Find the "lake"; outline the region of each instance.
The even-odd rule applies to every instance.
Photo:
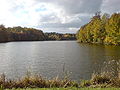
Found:
[[[105,62],[109,62],[111,60],[119,60],[120,58],[120,46],[110,46],[98,45],[80,44],[75,41],[37,41],[33,42],[14,42],[4,43],[0,43],[0,74],[5,73],[7,77],[12,78],[17,78],[21,77],[25,75],[27,71],[29,71],[33,74],[39,74],[45,77],[51,78],[57,76],[58,74],[61,78],[66,72],[71,76],[69,77],[74,80],[86,79],[90,79],[91,76],[93,72],[99,72],[103,69],[105,65],[104,64]]]

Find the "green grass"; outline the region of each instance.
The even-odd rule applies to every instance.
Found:
[[[37,88],[35,89],[5,89],[8,90],[120,90],[120,88]]]

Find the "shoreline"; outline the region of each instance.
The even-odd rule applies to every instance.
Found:
[[[23,89],[23,90],[27,88],[52,88],[50,89],[55,88],[69,88],[69,87],[77,89],[80,88],[80,89],[85,88],[120,88],[120,78],[116,76],[116,77],[111,76],[111,74],[109,73],[103,73],[99,74],[93,74],[90,80],[82,80],[79,82],[72,80],[68,79],[70,78],[65,76],[63,77],[65,78],[61,79],[58,77],[56,77],[52,79],[47,79],[43,77],[39,76],[41,75],[36,75],[32,76],[31,74],[25,74],[27,75],[22,78],[14,79],[7,79],[5,75],[6,74],[2,74],[0,77],[0,84],[1,88],[0,89],[4,90],[5,89]]]

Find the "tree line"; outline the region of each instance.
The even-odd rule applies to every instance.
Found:
[[[110,16],[110,15],[106,13],[102,15],[101,16],[99,12],[95,14],[96,15],[91,18],[90,22],[89,22],[81,27],[78,31],[76,35],[78,41],[84,43],[96,43],[105,44],[120,45],[120,13],[115,13]]]
[[[37,30],[32,28],[28,28],[24,27],[25,28],[19,27],[21,26],[10,28],[12,27],[5,28],[4,25],[0,25],[0,42],[16,41],[31,41],[35,40],[36,41],[41,40],[39,41],[45,40],[45,36],[41,30]]]
[[[14,27],[10,27],[6,28],[4,25],[0,25],[0,42],[4,42],[15,41],[38,41],[53,40],[72,40],[74,39],[75,41],[75,34],[66,34],[52,33],[43,33],[43,32],[42,30],[38,30],[33,28],[22,27],[20,26]]]
[[[76,40],[76,34],[72,34],[68,33],[63,34],[59,33],[52,32],[50,33],[45,33],[46,39],[49,40]]]

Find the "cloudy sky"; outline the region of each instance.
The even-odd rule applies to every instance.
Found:
[[[50,32],[75,33],[80,27],[82,25],[89,21],[92,16],[93,16],[95,12],[100,11],[110,13],[119,12],[120,10],[120,0],[0,0],[0,24],[3,24],[7,27],[19,26],[26,27],[31,27],[39,29],[41,29],[45,32]]]

